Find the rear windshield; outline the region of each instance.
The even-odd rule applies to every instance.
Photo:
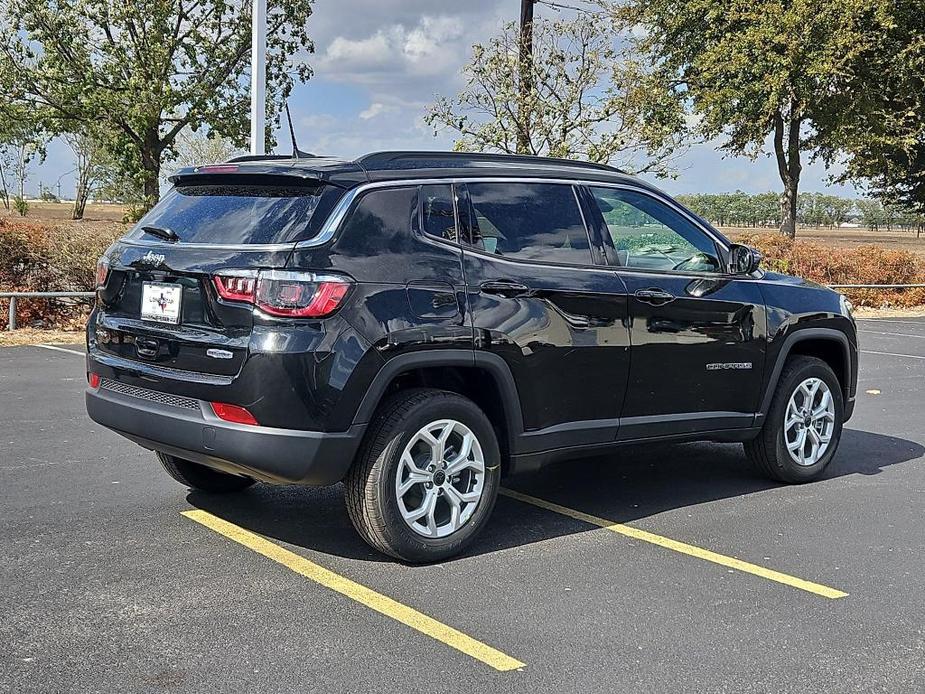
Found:
[[[319,202],[322,186],[302,186],[210,184],[206,185],[181,185],[171,190],[139,222],[127,236],[133,239],[157,240],[157,237],[143,231],[142,227],[151,226],[175,232],[180,243],[246,244],[285,243],[302,237]]]

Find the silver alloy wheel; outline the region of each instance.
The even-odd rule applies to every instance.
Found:
[[[835,426],[835,406],[831,391],[825,382],[818,378],[812,377],[803,381],[792,394],[784,415],[784,441],[791,458],[800,466],[809,466],[818,462],[828,449]]]
[[[395,480],[395,491],[401,515],[410,528],[420,535],[431,538],[442,538],[456,532],[471,518],[481,498],[485,482],[485,461],[481,446],[476,436],[467,426],[455,420],[445,419],[431,422],[420,429],[410,440],[401,455]]]

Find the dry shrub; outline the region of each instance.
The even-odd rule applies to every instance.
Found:
[[[834,248],[811,242],[767,234],[740,235],[736,240],[758,248],[766,256],[763,265],[770,270],[798,276],[823,284],[908,284],[925,283],[925,264],[921,258],[912,252],[901,250],[889,250],[873,245],[864,245],[854,248]],[[857,305],[872,307],[911,307],[925,304],[925,288],[895,290],[867,289],[839,289]]]
[[[93,291],[96,260],[110,244],[124,232],[124,226],[116,223],[95,223],[73,222],[55,224],[26,220],[0,219],[0,291]],[[41,324],[47,327],[75,328],[82,324],[88,311],[87,302],[70,299],[25,299],[17,302],[17,321],[23,325]],[[7,310],[7,300],[2,300],[3,316]]]

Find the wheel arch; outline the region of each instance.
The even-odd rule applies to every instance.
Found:
[[[837,377],[846,403],[852,397],[851,388],[853,368],[850,342],[845,332],[832,328],[804,328],[787,335],[778,353],[765,388],[759,411],[759,416],[766,417],[783,368],[788,358],[793,355],[813,356],[823,360],[831,367]]]
[[[444,349],[416,351],[396,356],[387,361],[374,378],[354,416],[353,424],[367,424],[385,397],[402,389],[421,386],[434,387],[458,393],[470,399],[483,410],[496,430],[502,455],[503,466],[506,468],[516,441],[523,432],[523,422],[519,396],[514,379],[507,365],[499,355],[467,350]]]

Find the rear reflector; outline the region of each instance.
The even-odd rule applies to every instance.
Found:
[[[220,297],[224,300],[246,302],[254,305],[270,316],[296,318],[320,318],[332,314],[344,300],[352,284],[352,280],[343,276],[331,274],[320,275],[310,272],[271,270],[262,270],[255,277],[236,274],[218,274],[213,277],[213,282]]]
[[[99,388],[101,378],[100,375],[92,372],[88,372],[88,382],[91,388],[95,389]]]
[[[98,262],[96,268],[96,278],[95,283],[97,288],[102,287],[105,285],[108,278],[110,268],[110,264],[107,256],[104,255],[98,259]]]
[[[232,404],[212,402],[211,407],[216,416],[225,421],[248,425],[258,425],[257,421],[251,413],[246,408]]]

